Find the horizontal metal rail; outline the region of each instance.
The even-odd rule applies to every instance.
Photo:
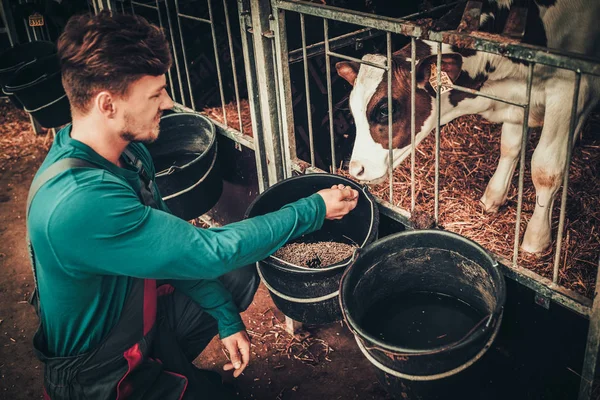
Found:
[[[329,51],[325,52],[328,56],[332,56],[338,58],[356,62],[371,66],[373,67],[382,69],[387,71],[389,69],[388,66],[381,64],[375,63],[368,61],[345,55]]]
[[[211,24],[211,22],[210,20],[194,16],[181,13],[177,13],[178,16],[184,18],[204,23]]]
[[[479,36],[474,36],[474,33],[464,33],[453,31],[446,31],[440,32],[428,31],[414,22],[403,19],[376,16],[372,14],[317,4],[300,3],[289,0],[274,0],[275,7],[281,9],[341,22],[362,26],[393,33],[455,45],[461,48],[476,50],[499,55],[543,65],[576,71],[587,74],[600,76],[600,60],[584,56],[580,54],[548,49],[543,47],[520,43],[505,43],[493,39],[493,34],[489,37]]]
[[[335,37],[329,40],[330,46],[329,44],[330,50],[334,50],[348,46],[364,40],[372,39],[384,35],[384,32],[380,31],[376,31],[370,28],[365,28],[346,34]],[[310,58],[324,54],[324,42],[319,42],[305,47],[306,55],[303,55],[303,49],[297,49],[289,52],[289,60],[290,64],[302,61],[305,58]],[[299,14],[302,16],[305,14]]]
[[[134,1],[131,1],[131,4],[137,6],[153,9],[158,11],[158,8],[155,6],[154,6],[147,4]]]

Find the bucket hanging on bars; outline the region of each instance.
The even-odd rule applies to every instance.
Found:
[[[11,80],[15,72],[26,64],[31,62],[38,58],[42,58],[56,53],[57,49],[54,43],[46,41],[35,41],[18,44],[0,54],[0,86],[3,87]],[[13,95],[7,94],[12,103],[18,108],[22,109],[23,106]]]
[[[222,176],[219,164],[217,160],[217,139],[215,126],[209,119],[201,115],[193,113],[172,113],[162,117],[160,121],[160,131],[159,138],[153,143],[146,145],[153,158],[156,171],[156,182],[162,197],[173,214],[185,220],[190,220],[203,214],[212,208],[220,198],[223,187]]]
[[[494,340],[500,327],[506,295],[504,278],[497,264],[482,247],[459,235],[441,230],[404,231],[384,238],[360,250],[355,261],[341,279],[340,302],[344,317],[365,357],[375,366],[380,380],[392,395],[400,397],[412,382],[420,382],[425,389],[433,382],[459,374],[482,357]],[[441,398],[462,398],[452,396],[447,387]],[[439,398],[432,395],[423,398]]]
[[[32,115],[39,124],[46,128],[59,127],[71,121],[70,104],[62,85],[60,65],[56,53],[42,58],[38,58],[31,62],[24,65],[15,72],[10,80],[3,88],[3,92],[10,96],[14,96],[23,106],[24,110]]]
[[[341,320],[342,316],[338,301],[339,283],[342,274],[351,262],[351,256],[339,262],[322,268],[312,268],[292,264],[273,255],[257,263],[257,268],[262,281],[268,289],[275,304],[285,315],[299,322],[314,324],[322,324]],[[320,230],[310,235],[313,240],[318,241],[352,242],[360,247],[367,245],[376,239],[379,222],[378,209],[373,197],[366,188],[359,185],[355,182],[337,175],[327,174],[307,174],[286,179],[269,188],[257,197],[246,212],[246,218],[262,215],[279,209],[289,203],[311,195],[322,189],[341,184],[350,186],[360,193],[356,208],[340,220],[331,221],[326,220]]]

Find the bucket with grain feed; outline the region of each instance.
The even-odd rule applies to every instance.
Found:
[[[351,264],[353,251],[341,259],[320,260],[316,256],[313,264],[303,265],[295,260],[291,261],[277,253],[257,263],[257,268],[262,281],[269,291],[276,306],[287,316],[297,321],[310,324],[323,324],[341,320],[342,316],[338,299],[340,278],[347,267]],[[279,209],[289,203],[311,195],[320,190],[340,184],[351,187],[360,193],[356,208],[340,220],[326,220],[320,230],[305,236],[287,245],[301,245],[305,250],[316,244],[327,246],[331,242],[337,250],[345,244],[360,248],[376,240],[379,223],[379,212],[374,199],[366,187],[338,175],[320,173],[297,176],[282,181],[270,187],[256,198],[246,211],[246,218],[262,215]]]

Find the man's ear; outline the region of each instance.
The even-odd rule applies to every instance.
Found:
[[[94,101],[94,105],[105,117],[109,118],[113,118],[116,113],[116,109],[114,101],[114,97],[107,91],[102,91],[95,96]]]
[[[343,61],[335,64],[338,75],[345,79],[347,81],[353,86],[359,71],[360,65],[359,63],[353,61],[347,62],[349,61]]]
[[[442,71],[447,73],[453,84],[457,80],[462,70],[462,62],[463,64],[462,56],[458,53],[447,53],[442,55],[441,66]],[[416,67],[416,78],[418,86],[422,88],[426,85],[430,78],[432,65],[437,66],[437,55],[435,54],[426,57],[419,61]]]

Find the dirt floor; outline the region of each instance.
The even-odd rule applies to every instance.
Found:
[[[34,356],[31,341],[38,322],[33,309],[26,301],[32,289],[33,282],[25,242],[25,204],[28,188],[35,172],[41,163],[51,143],[51,134],[35,136],[24,112],[16,112],[5,100],[0,100],[0,399],[14,400],[42,398],[41,365]],[[238,388],[241,399],[390,399],[377,382],[370,364],[360,353],[349,331],[339,323],[310,329],[311,336],[300,343],[282,329],[283,315],[275,308],[265,288],[261,284],[252,306],[242,315],[252,339],[252,361],[244,374],[235,381],[227,373],[228,379]],[[196,361],[198,366],[218,371],[227,360],[216,338]]]

